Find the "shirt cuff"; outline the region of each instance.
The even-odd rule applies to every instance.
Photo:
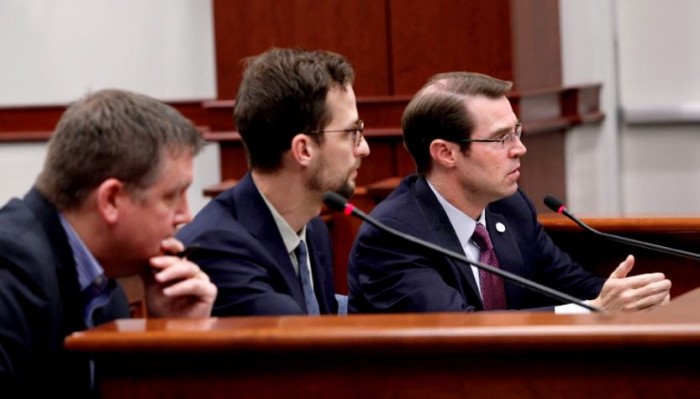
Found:
[[[573,303],[570,304],[555,306],[554,311],[555,309],[555,314],[588,314],[592,312],[588,309]],[[589,301],[584,301],[584,303],[589,304]]]

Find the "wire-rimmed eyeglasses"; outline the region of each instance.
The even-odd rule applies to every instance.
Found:
[[[359,147],[361,143],[363,138],[364,124],[364,120],[358,120],[353,128],[344,129],[336,130],[316,130],[308,132],[313,134],[328,133],[332,133],[341,132],[352,133],[352,138],[354,143],[356,147]]]
[[[487,143],[494,142],[492,143],[500,142],[501,148],[505,148],[507,144],[509,147],[516,139],[520,139],[522,135],[522,124],[517,124],[514,131],[511,132],[500,138],[486,139],[458,139],[453,141],[458,142],[465,143],[480,142]]]

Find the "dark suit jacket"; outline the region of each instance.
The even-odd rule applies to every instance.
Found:
[[[273,217],[248,173],[236,186],[222,193],[206,205],[196,216],[193,221],[182,228],[176,236],[186,245],[196,244],[197,248],[188,258],[198,264],[209,276],[218,289],[218,294],[213,311],[214,316],[245,315],[268,315],[307,314],[302,288]],[[318,217],[311,220],[307,225],[306,239],[310,257],[315,291],[321,314],[337,314],[338,306],[334,293],[332,251],[328,230],[324,222]]]
[[[80,291],[73,254],[55,208],[37,190],[33,189],[21,200],[13,199],[0,210],[0,397],[11,397],[15,394],[27,397],[42,396],[47,389],[55,396],[74,397],[86,397],[90,387],[87,361],[68,356],[63,348],[64,337],[74,332],[85,329],[83,318],[84,300]],[[129,316],[128,304],[123,291],[118,289],[112,302],[100,312],[104,321]]]
[[[364,222],[359,231],[350,256],[348,275],[349,289],[349,312],[415,312],[484,310],[470,266],[386,233]],[[597,297],[604,280],[593,275],[571,260],[569,256],[556,247],[538,222],[534,207],[522,191],[517,191],[514,195],[489,205],[486,210],[487,227],[502,269],[567,293],[577,298],[590,299]],[[461,254],[465,253],[446,214],[425,180],[414,175],[404,179],[397,189],[371,212],[372,216],[391,227]],[[506,296],[509,309],[522,309],[555,305],[554,300],[506,281]],[[507,229],[502,233],[495,230],[494,225],[500,221]]]

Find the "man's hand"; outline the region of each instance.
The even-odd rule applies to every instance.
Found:
[[[208,275],[201,270],[198,265],[183,258],[172,255],[160,255],[149,259],[152,273],[144,277],[147,310],[150,316],[163,317],[202,318],[209,317],[217,294],[217,287],[210,282]],[[174,254],[184,250],[183,244],[174,238],[170,238],[163,241],[162,248],[165,254]]]
[[[590,302],[591,304],[608,312],[648,310],[669,302],[670,296],[671,281],[665,278],[664,273],[651,273],[627,277],[634,265],[634,257],[630,254],[611,274],[604,284],[598,297]]]

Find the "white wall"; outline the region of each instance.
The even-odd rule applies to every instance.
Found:
[[[216,97],[212,10],[210,0],[1,0],[0,6],[0,106],[58,104],[63,105],[80,97],[87,92],[109,87],[138,91],[166,101],[211,99]],[[21,196],[31,186],[43,163],[45,144],[22,144],[0,145],[0,205],[13,196]],[[198,211],[207,200],[201,195],[202,187],[219,182],[218,151],[214,146],[208,146],[195,161],[195,182],[189,193],[192,212]]]
[[[700,11],[700,2],[693,0],[660,1],[656,0],[560,0],[562,49],[564,84],[575,84],[596,81],[603,83],[602,106],[607,118],[602,125],[578,128],[567,137],[567,187],[571,210],[593,213],[620,212],[627,214],[660,213],[700,213],[700,111],[700,25],[696,22]],[[687,120],[685,124],[672,123],[632,124],[626,115],[649,116],[644,109],[678,113]]]
[[[700,114],[698,110],[700,98],[700,25],[697,18],[700,14],[700,2],[693,0],[656,1],[652,0],[620,0],[615,3],[617,7],[617,23],[619,42],[619,65],[621,106],[627,115],[642,109],[658,109],[673,113],[686,108],[691,110],[687,124],[662,122],[639,125],[625,123],[621,129],[622,151],[622,188],[624,209],[629,212],[700,212]]]
[[[602,0],[581,1],[577,0],[560,0],[560,23],[562,50],[563,85],[575,85],[602,82],[601,107],[606,116],[604,121],[598,125],[588,125],[575,128],[567,134],[566,145],[566,170],[568,207],[575,212],[600,213],[615,213],[620,211],[619,141],[617,131],[618,124],[614,29],[614,17],[613,2]]]
[[[9,200],[13,196],[21,197],[30,188],[41,169],[46,151],[46,144],[42,142],[40,143],[12,143],[0,145],[0,206]]]
[[[81,96],[87,91],[111,86],[140,91],[155,97],[168,100],[210,98],[215,97],[214,41],[211,2],[206,0],[1,0],[0,8],[0,105],[14,105],[61,104]]]

